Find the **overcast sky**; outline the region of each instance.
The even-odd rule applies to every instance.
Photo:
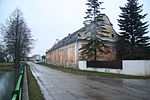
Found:
[[[70,33],[72,33],[83,27],[83,23],[87,6],[85,5],[87,1],[88,0],[0,0],[0,23],[5,24],[6,20],[7,19],[8,19],[10,14],[14,11],[15,8],[19,7],[23,13],[25,20],[30,28],[32,32],[33,38],[36,40],[34,44],[34,48],[31,53],[30,55],[37,54],[43,55],[49,49],[53,46],[57,39],[61,40],[61,39],[65,37]],[[104,12],[109,18],[116,32],[119,32],[118,21],[117,23],[118,16],[121,12],[119,8],[120,6],[124,6],[126,2],[126,0],[101,0],[105,2],[102,6],[106,9],[102,11]],[[149,25],[150,23],[150,10],[149,3],[150,5],[150,0],[139,0],[140,4],[144,4],[143,9],[143,13],[148,13],[147,17],[146,15],[145,21],[149,21]],[[150,30],[150,26],[149,29],[147,30]]]

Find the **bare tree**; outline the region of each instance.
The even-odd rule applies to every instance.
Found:
[[[18,8],[16,8],[14,12],[13,11],[11,15],[10,14],[10,18],[7,21],[6,26],[3,25],[2,30],[2,31],[4,35],[4,42],[6,46],[6,51],[7,51],[9,55],[11,55],[14,60],[15,64],[19,66],[20,60],[24,59],[28,54],[30,52],[33,40],[31,34],[31,32],[24,20],[23,15],[20,9]]]
[[[3,46],[4,45],[0,44],[0,62],[5,62],[5,59]]]

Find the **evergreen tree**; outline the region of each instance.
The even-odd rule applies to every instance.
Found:
[[[86,19],[83,23],[86,25],[90,24],[92,22],[97,20],[95,19],[99,18],[100,21],[103,21],[102,16],[103,18],[103,14],[101,13],[101,9],[105,9],[100,7],[100,5],[104,2],[100,2],[97,0],[86,0],[89,2],[85,4],[89,7],[88,8],[86,12],[87,16],[86,14],[86,17],[83,17]]]
[[[110,51],[107,50],[103,48],[107,48],[107,45],[108,41],[103,39],[109,37],[105,34],[108,33],[105,27],[103,18],[104,14],[101,13],[102,8],[99,6],[104,2],[100,2],[97,0],[88,0],[88,3],[85,4],[89,6],[88,7],[86,14],[87,14],[87,16],[83,18],[87,19],[83,22],[85,25],[87,33],[91,33],[91,35],[87,38],[86,38],[88,41],[87,45],[86,43],[81,49],[80,47],[81,53],[81,55],[87,60],[92,60],[96,61],[97,59],[97,55],[98,57],[97,53],[99,52],[106,53]]]
[[[147,22],[142,22],[143,20],[147,14],[143,14],[142,16],[141,12],[143,11],[142,7],[144,6],[139,4],[138,0],[127,0],[127,4],[125,4],[125,7],[120,7],[120,8],[122,11],[121,15],[119,17],[121,18],[118,20],[121,32],[120,33],[121,38],[118,42],[118,48],[119,46],[118,52],[119,50],[119,55],[121,58],[122,59],[146,59],[148,58],[149,46],[149,40],[150,38],[147,36],[145,35],[149,32],[147,30],[148,26]]]

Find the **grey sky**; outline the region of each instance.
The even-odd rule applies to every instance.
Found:
[[[56,39],[61,39],[68,35],[70,33],[72,33],[83,27],[83,23],[87,6],[85,5],[87,1],[88,0],[0,0],[0,23],[1,23],[5,24],[6,20],[14,9],[18,7],[22,10],[25,20],[30,28],[31,28],[33,37],[36,41],[34,45],[34,49],[32,50],[31,55],[35,54],[39,54],[44,55],[47,50],[53,46],[56,41]],[[119,32],[118,21],[117,23],[118,16],[121,12],[119,8],[120,6],[124,6],[126,2],[126,0],[101,0],[105,2],[102,6],[106,9],[102,11],[108,16],[116,31],[117,32]],[[150,7],[149,9],[150,0],[139,0],[140,4],[144,4],[143,10],[144,9],[143,13],[149,13],[146,17],[145,21],[150,21]],[[150,31],[150,26],[149,29]]]

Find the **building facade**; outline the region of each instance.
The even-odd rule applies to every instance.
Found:
[[[38,61],[42,60],[42,58],[39,54],[35,54],[37,55],[32,55],[34,56],[30,57],[30,61]]]
[[[92,24],[91,24],[87,26],[89,27],[84,27],[73,33],[68,35],[68,36],[59,41],[50,49],[46,52],[46,62],[49,64],[60,66],[75,68],[79,69],[78,68],[78,64],[80,60],[83,60],[79,50],[84,44],[88,43],[88,41],[87,37],[89,37],[93,33],[88,30],[91,29],[95,26]],[[108,45],[111,52],[106,54],[100,53],[99,52],[97,60],[115,60],[117,59],[116,54],[116,49],[115,42],[119,39],[119,35],[117,34],[113,28],[113,26],[110,21],[108,17],[105,15],[103,16],[104,22],[105,27],[109,33],[98,33],[100,34],[104,34],[108,36],[108,38],[104,38],[112,43]],[[98,22],[96,23],[100,24],[102,23]]]

